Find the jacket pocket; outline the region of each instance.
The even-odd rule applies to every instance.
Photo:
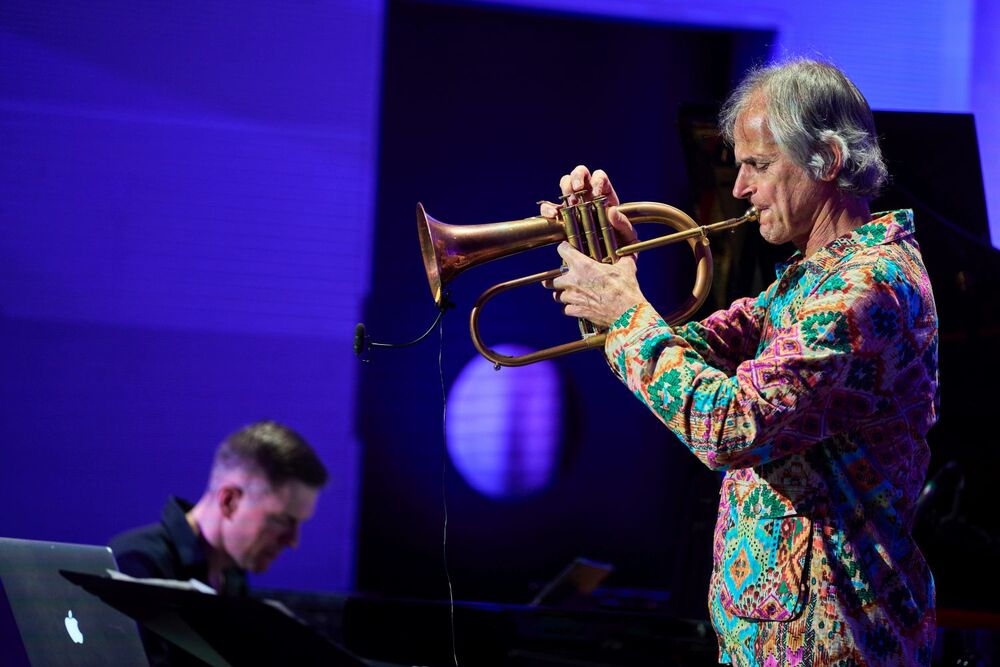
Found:
[[[729,613],[748,619],[770,621],[786,621],[796,618],[801,612],[807,597],[806,574],[812,534],[812,521],[803,515],[793,515],[770,518],[746,517],[735,511],[736,517],[728,525],[722,558],[718,565],[725,594],[721,596],[722,605]]]

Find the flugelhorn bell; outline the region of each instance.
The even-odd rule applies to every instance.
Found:
[[[622,203],[618,208],[635,225],[653,222],[673,227],[677,232],[618,248],[606,211],[604,198],[561,207],[559,221],[538,216],[520,220],[474,225],[445,224],[428,215],[421,204],[417,204],[418,232],[425,269],[434,301],[441,306],[445,288],[462,270],[538,247],[566,241],[598,261],[615,262],[621,257],[643,250],[684,241],[688,242],[695,256],[696,268],[695,283],[689,296],[682,305],[663,318],[670,324],[686,321],[702,305],[710,290],[712,278],[712,262],[708,235],[733,228],[747,221],[757,221],[757,210],[751,207],[743,216],[700,227],[687,214],[669,205],[653,202]],[[525,355],[515,356],[499,354],[484,343],[479,333],[478,320],[485,303],[502,292],[556,277],[562,272],[559,268],[494,285],[481,295],[470,313],[470,334],[478,352],[498,366],[520,366],[588,349],[603,347],[607,335],[585,320],[581,320],[582,340],[563,344]]]
[[[534,248],[559,242],[565,239],[563,224],[543,217],[535,217],[514,221],[472,225],[445,224],[427,214],[422,204],[418,202],[416,213],[423,261],[433,297],[439,306],[443,297],[443,288],[464,270],[480,264]]]

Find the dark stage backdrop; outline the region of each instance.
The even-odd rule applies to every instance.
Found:
[[[403,340],[422,332],[436,313],[420,261],[413,210],[418,200],[444,222],[467,224],[517,219],[537,214],[536,199],[558,197],[558,177],[580,162],[609,171],[625,201],[656,200],[691,209],[677,120],[679,106],[686,102],[718,104],[750,61],[764,56],[769,34],[708,30],[408,2],[390,2],[387,12],[373,288],[365,310],[367,329],[377,339]],[[606,561],[616,567],[608,586],[670,589],[679,612],[703,616],[718,483],[612,376],[599,352],[577,355],[556,362],[562,397],[562,447],[556,479],[539,491],[500,500],[476,492],[445,457],[438,359],[439,337],[436,333],[422,345],[399,351],[377,351],[361,373],[358,422],[364,450],[357,583],[360,589],[394,595],[442,598],[448,594],[442,557],[445,494],[448,514],[448,562],[457,598],[523,602],[576,555]],[[492,283],[556,266],[559,260],[551,246],[469,271],[456,281],[451,297],[459,306],[445,317],[441,363],[448,389],[464,366],[477,355],[468,337],[467,316],[475,297]],[[544,289],[534,286],[492,302],[483,318],[487,343],[518,343],[540,348],[576,338],[576,324],[561,315]],[[667,249],[639,260],[643,284],[653,301],[668,309],[692,284],[688,251]]]

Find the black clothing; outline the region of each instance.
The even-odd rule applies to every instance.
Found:
[[[186,500],[171,496],[162,510],[160,523],[141,527],[116,535],[110,542],[120,570],[130,576],[185,580],[193,578],[208,584],[207,543],[193,532],[184,515],[194,506]],[[246,573],[237,567],[225,571],[223,594],[245,595],[248,590]]]
[[[171,495],[162,511],[160,523],[152,524],[127,531],[112,538],[109,542],[121,572],[135,577],[187,580],[194,578],[208,585],[207,543],[191,529],[185,515],[194,505]],[[143,628],[142,633],[144,643],[151,665],[203,664],[184,652]],[[244,595],[248,592],[246,572],[236,567],[225,572],[223,594]]]
[[[133,529],[115,536],[110,543],[121,571],[132,576],[187,580],[193,578],[207,583],[207,561],[200,541],[188,524],[185,515],[193,506],[190,502],[171,496],[162,510],[160,523]]]

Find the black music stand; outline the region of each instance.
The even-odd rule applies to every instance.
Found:
[[[214,667],[227,667],[231,665],[266,664],[322,665],[336,667],[364,667],[366,663],[322,636],[296,618],[257,598],[212,595],[192,590],[169,588],[143,583],[62,570],[63,576],[137,621],[150,630]]]

